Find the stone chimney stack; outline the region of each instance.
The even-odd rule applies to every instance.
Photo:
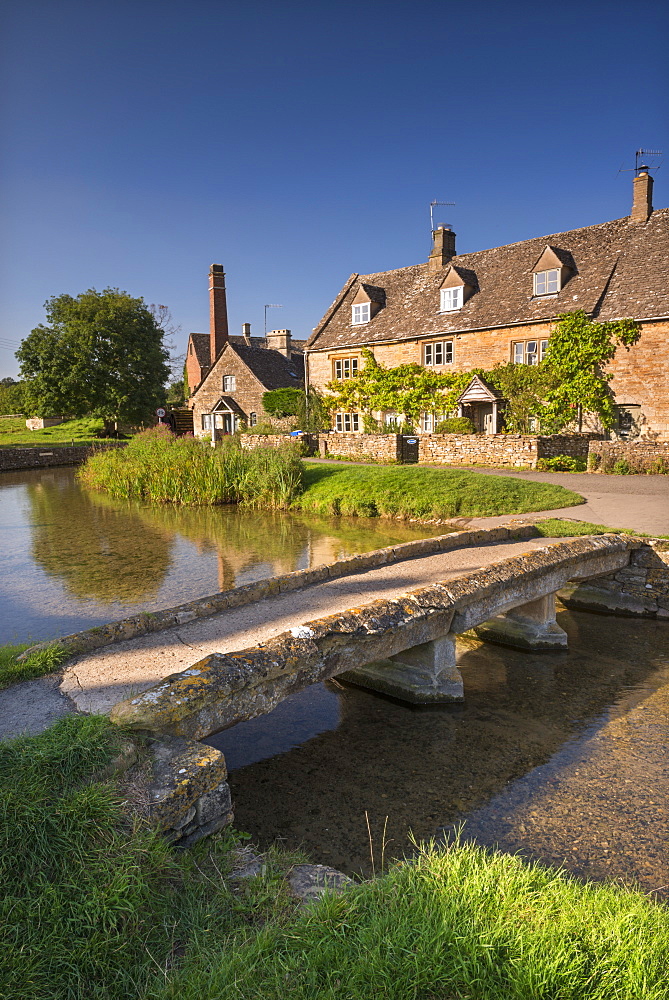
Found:
[[[218,356],[228,341],[228,326],[225,281],[225,274],[222,265],[212,264],[209,271],[210,321],[210,366],[214,364]]]
[[[650,175],[648,166],[643,165],[638,168],[640,173],[633,179],[633,205],[630,220],[631,223],[645,223],[653,211],[652,201],[653,179]]]
[[[242,335],[246,346],[251,346],[251,323],[242,323]]]
[[[291,357],[291,331],[287,329],[269,331],[266,335],[266,345],[268,349],[276,350],[289,358]]]
[[[428,263],[430,272],[438,271],[449,263],[456,253],[455,248],[455,233],[448,227],[441,225],[433,232],[433,247],[429,257]]]

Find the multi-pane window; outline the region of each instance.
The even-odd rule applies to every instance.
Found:
[[[368,323],[370,319],[370,304],[368,301],[367,303],[355,304],[352,307],[352,324],[356,325]]]
[[[357,432],[359,429],[359,413],[337,413],[335,417],[335,429],[340,432],[353,431]]]
[[[256,412],[250,412],[249,417],[249,426],[251,427],[256,426],[257,422],[257,416]]]
[[[336,359],[334,362],[333,369],[334,378],[340,381],[354,377],[358,374],[358,358],[356,357]]]
[[[537,365],[539,362],[544,360],[548,347],[548,339],[534,340],[513,343],[513,363],[520,364]]]
[[[556,268],[540,272],[534,274],[534,294],[537,296],[558,293],[560,290],[560,270]]]
[[[211,430],[213,426],[213,416],[210,412],[209,414],[202,414],[202,430],[206,432]]]
[[[460,309],[463,303],[463,288],[461,286],[451,288],[441,289],[440,304],[441,311],[452,311]]]
[[[227,392],[236,391],[236,376],[232,375],[228,375],[223,377],[223,391]]]
[[[448,364],[453,362],[453,341],[444,341],[425,344],[423,348],[423,361],[424,365],[429,366]]]
[[[423,432],[428,433],[433,433],[436,422],[436,414],[429,412],[424,412],[422,415],[422,426]]]

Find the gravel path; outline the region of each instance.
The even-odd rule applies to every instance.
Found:
[[[323,582],[304,589],[271,597],[254,604],[226,611],[182,626],[115,644],[75,659],[65,668],[61,689],[81,711],[107,713],[113,705],[150,686],[169,674],[183,670],[209,653],[239,650],[255,645],[304,622],[384,598],[390,598],[438,580],[447,580],[550,543],[548,539],[533,539],[456,550],[389,565],[340,579]]]

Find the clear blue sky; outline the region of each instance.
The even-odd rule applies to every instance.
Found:
[[[621,217],[630,211],[632,174],[617,171],[633,165],[636,147],[669,149],[669,9],[663,5],[567,0],[561,4],[370,0],[333,2],[168,0],[7,0],[2,48],[2,242],[0,375],[16,375],[15,345],[44,318],[43,303],[49,296],[111,286],[168,306],[181,330],[181,351],[189,331],[208,329],[207,270],[212,261],[225,265],[231,330],[247,321],[261,334],[264,303],[284,304],[268,316],[269,327],[289,327],[296,337],[307,337],[350,273],[380,271],[425,260],[430,249],[429,203],[433,198],[457,202],[435,219],[452,223],[461,253]],[[656,175],[655,207],[669,205],[669,157]]]

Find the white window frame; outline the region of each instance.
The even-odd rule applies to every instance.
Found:
[[[427,367],[440,366],[453,363],[454,357],[454,344],[453,340],[445,340],[423,344],[423,365]]]
[[[209,413],[204,413],[201,415],[202,429],[203,432],[211,431],[213,426],[213,414]]]
[[[359,432],[359,414],[356,412],[337,412],[335,415],[335,430],[338,432]]]
[[[433,433],[436,422],[436,414],[432,412],[423,412],[422,417],[422,428],[424,433]]]
[[[446,312],[456,311],[462,308],[463,302],[463,286],[457,286],[449,288],[440,289],[440,312]]]
[[[236,375],[224,375],[223,378],[223,392],[232,392],[236,391]]]
[[[369,302],[364,303],[360,303],[352,305],[352,325],[364,325],[370,321],[370,315],[371,311]]]
[[[535,339],[518,342],[512,342],[512,359],[514,364],[527,364],[534,366],[544,360],[548,349],[548,339]]]
[[[334,378],[340,382],[347,379],[356,377],[358,373],[358,357],[348,357],[346,358],[338,358],[334,360],[333,369],[334,367]]]
[[[257,422],[257,413],[255,412],[250,412],[249,417],[249,426],[251,427],[256,426]]]
[[[543,271],[534,273],[534,296],[541,297],[556,294],[561,290],[561,268],[553,268]]]

